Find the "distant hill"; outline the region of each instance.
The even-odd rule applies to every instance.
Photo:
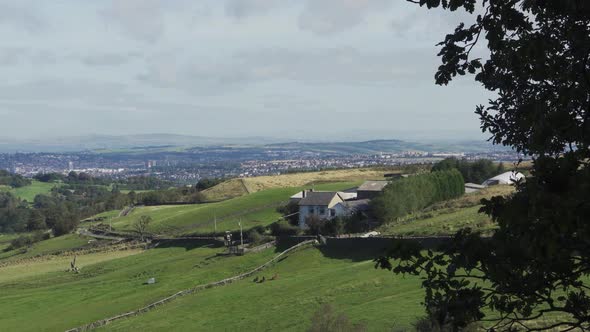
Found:
[[[265,137],[255,137],[221,138],[198,136],[167,134],[143,134],[139,135],[93,135],[20,140],[12,138],[0,137],[0,153],[29,152],[66,152],[93,151],[101,153],[118,152],[150,152],[173,151],[189,151],[193,148],[217,146],[222,147],[230,147],[234,149],[277,149],[298,150],[311,152],[345,154],[357,154],[392,153],[406,151],[422,151],[426,152],[455,151],[474,152],[491,150],[492,145],[487,142],[476,141],[462,142],[410,142],[396,139],[361,141],[363,142],[345,141],[338,142],[316,141],[308,141],[286,142],[280,139]]]
[[[202,146],[207,146],[231,144],[248,144],[257,145],[280,142],[273,138],[258,137],[221,138],[198,136],[167,134],[142,134],[140,135],[96,135],[80,136],[58,137],[39,139],[17,139],[4,137],[0,137],[0,152],[72,152],[92,150],[100,150],[143,149],[154,149]]]
[[[502,149],[502,147],[495,147],[487,142],[472,141],[460,142],[417,143],[391,139],[393,140],[374,140],[359,142],[332,142],[316,143],[296,142],[272,144],[266,146],[275,149],[284,149],[305,151],[323,153],[348,154],[367,154],[390,153],[398,153],[406,151],[435,152],[479,152],[488,151],[493,148]]]

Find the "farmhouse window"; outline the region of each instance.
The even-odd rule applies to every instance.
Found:
[[[329,210],[330,214],[331,217],[335,217],[336,215],[336,211],[335,209],[331,209]]]
[[[310,214],[314,214],[314,207],[309,207],[309,212]]]
[[[319,209],[319,214],[322,215],[326,214],[325,213],[325,209],[326,208],[322,207]]]

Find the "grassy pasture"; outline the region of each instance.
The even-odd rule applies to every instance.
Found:
[[[158,233],[176,234],[191,233],[213,233],[215,228],[214,221],[217,217],[217,232],[232,231],[239,229],[238,222],[241,218],[244,230],[260,225],[265,226],[277,220],[281,216],[275,209],[280,205],[288,201],[289,197],[305,187],[293,187],[270,189],[220,202],[194,205],[181,205],[137,207],[128,216],[113,219],[113,227],[117,230],[131,230],[134,223],[140,216],[145,215],[152,217],[153,221],[150,225],[149,230]],[[336,183],[328,183],[314,186],[318,190],[344,190],[357,185],[361,182],[338,182]]]
[[[263,176],[239,179],[232,179],[208,189],[203,192],[209,200],[217,200],[244,195],[248,193],[252,193],[270,189],[281,188],[310,186],[314,183],[318,184],[330,182],[361,182],[364,180],[375,180],[384,179],[384,174],[391,173],[402,172],[394,168],[390,169],[372,168],[359,168],[357,169],[333,170],[287,174],[270,176]]]
[[[386,235],[417,236],[450,235],[455,234],[458,230],[468,227],[486,232],[492,231],[496,226],[487,215],[478,212],[481,206],[480,202],[482,198],[488,198],[499,195],[508,195],[515,191],[512,186],[504,185],[487,188],[478,192],[467,194],[459,198],[439,203],[427,208],[420,212],[405,217],[396,222],[383,225],[378,231]]]
[[[68,270],[74,255],[61,255],[59,256],[53,256],[48,259],[34,259],[15,264],[11,264],[0,268],[0,284],[27,279],[34,278],[39,275],[51,272],[62,272]],[[125,250],[110,252],[105,252],[89,254],[77,257],[77,266],[82,269],[87,266],[101,262],[124,257],[140,253],[138,248],[133,250]]]
[[[0,191],[8,191],[20,198],[29,202],[33,202],[35,196],[39,194],[48,194],[54,186],[59,186],[60,184],[53,183],[49,183],[41,182],[36,180],[32,180],[32,184],[30,185],[18,188],[13,188],[6,186],[0,186]]]
[[[269,269],[261,272],[257,276],[267,278],[265,283],[255,283],[251,278],[224,287],[214,288],[181,298],[148,313],[114,323],[101,330],[116,331],[127,331],[131,330],[154,331],[170,330],[179,331],[232,331],[237,330],[260,331],[303,331],[309,328],[311,317],[323,302],[332,304],[338,312],[344,313],[354,322],[365,322],[370,331],[386,331],[395,328],[408,328],[419,317],[424,316],[424,310],[420,303],[423,299],[423,291],[420,287],[420,279],[412,277],[402,278],[384,270],[375,270],[371,258],[375,255],[356,248],[337,253],[311,248],[307,248],[292,254]],[[278,275],[278,280],[267,281],[274,275]]]
[[[0,313],[0,331],[36,331],[40,330],[61,331],[89,322],[138,308],[179,291],[197,285],[226,278],[246,271],[265,262],[275,253],[271,250],[241,257],[217,257],[216,254],[224,249],[195,243],[191,244],[186,243],[173,246],[162,245],[156,249],[140,252],[136,250],[82,255],[78,256],[77,261],[82,271],[78,274],[64,271],[69,267],[70,257],[47,261],[41,261],[28,265],[11,265],[0,269]],[[153,286],[144,284],[151,277],[155,277],[157,281]]]
[[[33,244],[30,248],[20,248],[10,251],[0,251],[0,260],[5,259],[17,259],[26,258],[68,250],[79,248],[85,246],[89,242],[90,238],[76,234],[68,234],[60,237],[56,237]]]

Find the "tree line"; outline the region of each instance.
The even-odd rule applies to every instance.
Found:
[[[66,175],[59,173],[38,173],[33,178],[41,182],[60,182],[75,185],[73,184],[92,185],[116,185],[119,189],[132,190],[153,190],[166,189],[173,186],[172,182],[149,176],[135,176],[119,180],[115,180],[104,178],[94,177],[88,173],[71,171]]]
[[[17,174],[13,174],[5,170],[0,170],[0,185],[2,185],[9,186],[14,188],[23,187],[31,184],[30,180],[22,176]]]
[[[94,178],[84,173],[77,174],[72,172],[66,176],[56,177],[56,173],[44,174],[43,180],[50,182],[59,180],[63,181],[62,185],[52,188],[49,194],[38,194],[32,202],[27,202],[9,192],[0,192],[0,233],[28,232],[52,230],[53,234],[57,236],[69,233],[78,226],[79,221],[105,211],[121,209],[130,205],[155,205],[179,203],[199,203],[205,200],[199,186],[181,187],[139,192],[132,191],[122,194],[117,183],[111,185],[103,179]],[[135,183],[157,183],[153,182],[135,179]],[[205,186],[215,182],[207,182]]]
[[[440,171],[412,176],[392,181],[383,191],[379,196],[372,200],[370,204],[372,213],[382,223],[394,221],[406,215],[420,210],[434,203],[458,197],[464,194],[464,181],[460,172],[456,169],[450,169],[452,170]]]
[[[505,167],[503,163],[495,164],[490,160],[485,159],[481,159],[474,161],[470,161],[453,157],[449,157],[434,164],[431,171],[441,171],[455,169],[459,170],[465,181],[479,184],[490,178],[502,173],[506,171]]]

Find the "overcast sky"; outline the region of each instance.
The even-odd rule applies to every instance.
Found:
[[[0,136],[20,138],[90,134],[114,134],[167,133],[223,137],[253,136],[352,139],[393,138],[404,139],[431,138],[481,138],[478,117],[473,113],[476,104],[485,103],[489,96],[470,77],[442,88],[434,84],[433,74],[439,64],[436,45],[460,20],[471,19],[467,15],[429,11],[401,0],[130,0],[98,1],[56,0],[48,1],[0,0]]]

